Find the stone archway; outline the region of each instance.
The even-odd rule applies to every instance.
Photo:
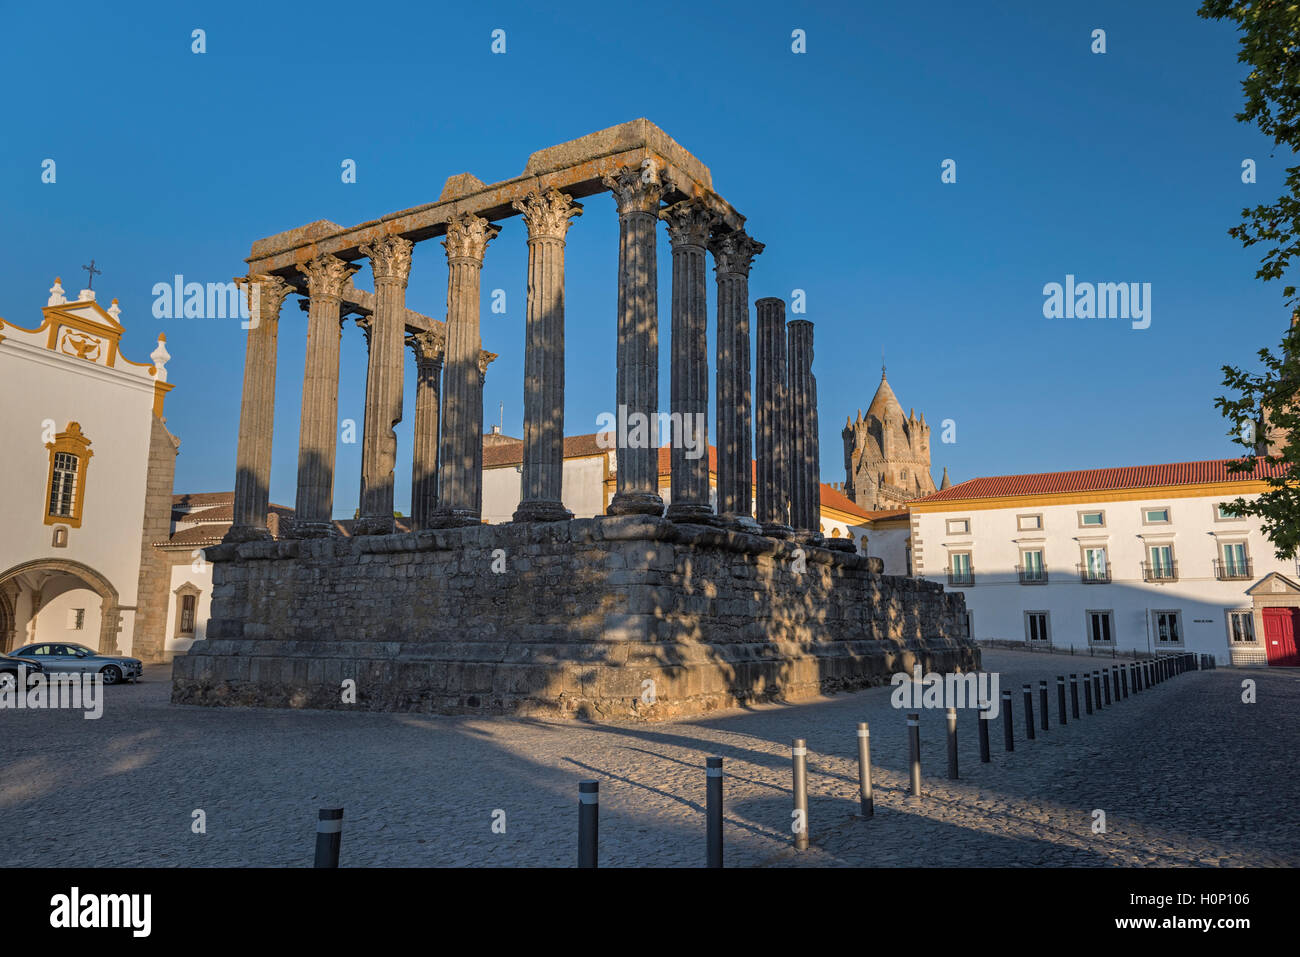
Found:
[[[75,561],[60,559],[38,559],[13,566],[0,574],[0,585],[18,576],[30,573],[64,574],[78,579],[101,598],[101,619],[97,650],[103,653],[118,654],[117,637],[120,627],[120,604],[117,590],[107,578],[91,567]]]

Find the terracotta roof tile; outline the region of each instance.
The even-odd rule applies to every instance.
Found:
[[[1271,465],[1261,458],[1254,474],[1235,474],[1227,471],[1234,458],[1179,463],[975,478],[917,500],[917,505],[965,499],[1007,497],[1039,494],[1107,491],[1181,485],[1188,485],[1257,480],[1286,475],[1286,465]]]

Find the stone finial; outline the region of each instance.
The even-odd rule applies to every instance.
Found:
[[[602,176],[602,183],[613,195],[620,216],[638,212],[658,216],[662,197],[663,187],[657,174],[657,168],[652,167],[646,170],[654,175],[645,176],[641,170],[629,167],[621,167],[616,173]]]
[[[684,245],[707,246],[710,232],[719,222],[719,216],[703,204],[694,200],[684,200],[660,211],[659,216],[666,224],[670,240],[674,246]]]
[[[583,206],[574,202],[572,196],[562,193],[553,186],[543,191],[534,188],[524,198],[512,201],[513,208],[520,212],[527,226],[530,239],[564,239],[571,224],[571,219],[582,214]]]
[[[709,247],[715,258],[715,269],[719,274],[728,273],[747,276],[752,265],[753,259],[765,249],[765,245],[753,239],[744,231],[738,230],[715,236]]]
[[[166,363],[171,357],[165,346],[165,334],[159,333],[158,343],[154,351],[149,356],[155,368],[154,378],[159,382],[167,382]]]
[[[311,297],[319,299],[340,299],[346,282],[362,267],[329,254],[323,254],[299,266],[298,270],[307,277]]]
[[[107,312],[113,319],[116,322],[120,323],[119,317],[121,312],[119,302],[115,297],[111,302],[111,304]]]
[[[65,292],[61,284],[61,277],[56,277],[54,284],[49,291],[50,295],[46,306],[53,306],[65,304],[67,301]]]
[[[488,243],[500,233],[500,227],[490,223],[487,219],[466,213],[458,217],[449,218],[445,237],[443,243],[449,262],[459,259],[467,259],[482,263]]]
[[[80,291],[78,295],[78,302],[82,302],[95,301],[96,295],[93,289],[88,288]]]
[[[370,258],[375,283],[394,283],[404,286],[409,276],[412,252],[414,244],[410,241],[398,236],[391,236],[372,243],[361,246],[359,251]]]

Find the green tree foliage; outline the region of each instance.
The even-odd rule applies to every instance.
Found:
[[[1276,353],[1266,348],[1258,353],[1263,372],[1248,372],[1233,366],[1223,366],[1224,386],[1234,397],[1220,396],[1214,404],[1233,424],[1228,434],[1247,451],[1230,469],[1237,474],[1261,474],[1267,464],[1269,490],[1250,503],[1241,498],[1224,504],[1238,514],[1260,516],[1265,533],[1282,559],[1300,554],[1300,328],[1293,323]],[[1251,68],[1242,84],[1246,107],[1235,118],[1253,124],[1291,157],[1300,149],[1300,4],[1275,0],[1204,0],[1198,12],[1202,18],[1233,22],[1241,35],[1238,60]],[[1242,222],[1228,231],[1247,248],[1264,244],[1256,277],[1266,282],[1283,279],[1300,250],[1300,164],[1285,169],[1285,193],[1274,201],[1242,210]],[[1296,286],[1286,284],[1282,295],[1291,309],[1297,307]],[[1268,431],[1282,436],[1271,455],[1267,448]]]

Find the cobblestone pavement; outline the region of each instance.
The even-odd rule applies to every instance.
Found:
[[[303,866],[311,864],[317,808],[345,806],[342,865],[571,865],[576,862],[577,784],[588,777],[601,781],[600,853],[602,866],[698,866],[704,862],[705,756],[725,758],[727,865],[837,865],[1300,866],[1300,834],[1289,813],[1300,801],[1294,760],[1300,752],[1300,672],[1223,670],[1186,674],[1061,728],[1055,718],[1055,674],[1106,664],[1103,660],[989,650],[984,664],[1013,692],[1016,751],[1003,752],[1000,719],[991,729],[993,761],[979,764],[975,711],[959,712],[961,780],[947,781],[943,711],[921,711],[925,798],[908,806],[905,715],[891,706],[888,686],[796,705],[770,706],[661,725],[596,725],[513,719],[179,707],[169,704],[168,668],[149,668],[142,684],[108,688],[104,717],[90,722],[73,712],[0,711],[0,863],[6,866],[221,865]],[[804,736],[809,746],[810,848],[800,853],[790,847],[790,741]],[[870,721],[876,795],[875,818],[857,821],[856,722]],[[1025,741],[1020,685],[1049,678],[1052,728]],[[1240,702],[1244,678],[1257,682],[1258,704]],[[1106,812],[1106,833],[1093,834],[1093,809]],[[206,834],[191,833],[195,809],[206,814]],[[492,831],[495,810],[505,811],[505,834]]]

